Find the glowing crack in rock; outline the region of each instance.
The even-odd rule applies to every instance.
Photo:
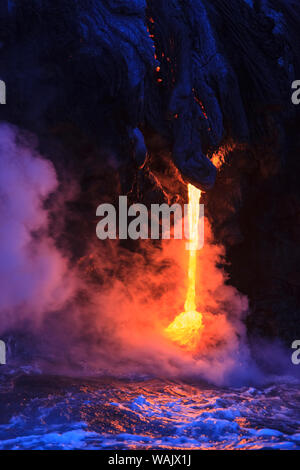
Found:
[[[188,204],[188,217],[190,242],[189,253],[188,280],[188,287],[186,299],[184,307],[185,311],[177,316],[173,322],[167,327],[165,331],[168,338],[189,350],[194,350],[198,343],[201,331],[203,329],[202,314],[196,311],[196,280],[197,258],[199,216],[199,206],[201,195],[201,191],[189,183],[188,188],[188,195],[189,199]]]

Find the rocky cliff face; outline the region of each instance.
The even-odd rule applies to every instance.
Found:
[[[213,190],[205,196],[209,215],[213,222],[216,238],[226,244],[232,283],[249,296],[253,310],[248,322],[249,330],[272,336],[280,335],[288,341],[300,335],[299,314],[299,208],[297,108],[291,104],[291,82],[300,77],[300,41],[299,28],[300,8],[296,0],[163,0],[54,0],[4,1],[0,8],[1,21],[0,44],[0,78],[7,83],[7,105],[0,108],[1,118],[38,135],[42,152],[54,161],[60,171],[68,169],[81,181],[83,201],[93,200],[101,182],[103,192],[113,192],[102,173],[116,168],[120,177],[121,191],[133,190],[136,198],[139,190],[157,199],[166,197],[144,170],[153,161],[162,177],[173,181],[169,188],[176,186],[175,178],[190,182],[204,190]],[[218,175],[215,187],[216,169],[208,157],[220,149],[226,149],[226,163]],[[170,173],[166,161],[176,169]]]
[[[259,146],[249,149],[237,148],[230,153],[230,163],[225,165],[218,176],[216,184],[212,192],[206,195],[207,207],[217,239],[225,243],[227,250],[227,259],[231,264],[227,269],[230,274],[230,282],[249,296],[251,313],[248,318],[249,332],[272,338],[281,337],[290,345],[293,340],[299,336],[299,283],[300,279],[299,264],[299,235],[300,198],[297,177],[299,170],[299,137],[294,129],[290,131],[285,150],[278,148],[278,137],[274,136]],[[281,155],[282,161],[277,157]]]

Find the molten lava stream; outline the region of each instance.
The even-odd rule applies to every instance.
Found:
[[[165,331],[168,338],[191,351],[196,349],[199,339],[202,328],[203,330],[202,314],[196,311],[196,281],[197,259],[199,216],[199,206],[201,195],[201,191],[189,183],[188,188],[188,195],[189,199],[188,204],[188,212],[189,234],[190,241],[189,252],[188,283],[188,287],[186,299],[184,307],[185,311],[177,316],[173,322],[167,327]]]

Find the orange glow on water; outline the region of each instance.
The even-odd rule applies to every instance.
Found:
[[[188,286],[185,304],[184,307],[185,311],[177,316],[173,322],[166,328],[166,333],[169,339],[190,350],[194,350],[198,343],[200,334],[203,327],[202,318],[202,314],[196,311],[196,285],[197,257],[199,216],[199,206],[201,195],[201,191],[189,183],[188,188],[188,198],[189,196],[188,209],[189,237],[190,238],[188,276]]]

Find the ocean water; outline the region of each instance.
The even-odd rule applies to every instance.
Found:
[[[292,383],[270,384],[264,387],[222,388],[206,384],[154,379],[136,380],[118,380],[110,378],[75,378],[18,372],[0,376],[0,449],[198,449],[300,449],[300,394],[298,385]]]

